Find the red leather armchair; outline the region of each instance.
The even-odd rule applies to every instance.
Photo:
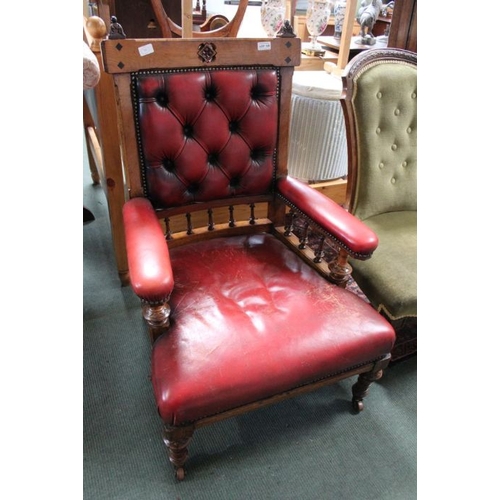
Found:
[[[353,389],[352,406],[359,411],[371,383],[379,378],[388,363],[394,340],[394,328],[369,305],[343,287],[348,276],[347,256],[367,260],[379,242],[374,232],[338,205],[310,187],[286,175],[293,66],[300,64],[300,39],[278,38],[270,40],[244,39],[198,40],[190,39],[105,41],[103,51],[106,71],[114,74],[125,162],[130,182],[130,198],[123,211],[131,286],[142,302],[142,310],[153,342],[151,377],[157,408],[164,425],[164,439],[178,479],[184,479],[188,443],[196,428],[359,374]],[[298,238],[293,234],[290,209],[304,217],[311,226],[338,244],[339,258],[329,266],[307,246],[307,236]]]

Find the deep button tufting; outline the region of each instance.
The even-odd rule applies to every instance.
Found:
[[[185,124],[183,128],[184,134],[185,136],[189,138],[193,136],[193,128],[191,125],[187,124]]]
[[[395,177],[392,177],[391,179],[391,183],[394,184],[396,183],[396,181]]]
[[[397,107],[394,112],[395,116],[399,116],[400,115],[400,111]]]
[[[175,207],[192,202],[206,202],[235,195],[252,196],[267,194],[271,191],[275,166],[274,153],[279,112],[278,97],[279,76],[275,69],[240,70],[236,69],[207,70],[202,71],[162,72],[158,74],[139,75],[137,89],[137,115],[141,138],[142,182],[145,191],[157,208]],[[235,88],[246,89],[243,96],[235,92]],[[231,133],[228,128],[234,129],[237,121],[238,133]],[[230,163],[234,153],[238,159],[238,163]],[[258,100],[251,100],[250,93]],[[159,134],[150,132],[161,129]],[[159,101],[167,107],[161,108]]]
[[[239,131],[240,127],[239,128],[239,123],[236,121],[230,121],[229,124],[229,130],[231,133],[235,133]]]
[[[414,91],[411,96],[412,99],[416,99],[417,95]]]
[[[382,162],[379,163],[379,167],[380,169],[384,168],[384,163]]]
[[[169,158],[164,158],[162,161],[162,165],[164,169],[168,172],[172,173],[175,169],[175,165],[173,161]]]
[[[259,162],[263,162],[265,159],[265,152],[261,149],[254,149],[250,151],[250,157],[252,161],[259,163]]]
[[[257,100],[261,98],[264,94],[264,90],[261,86],[257,84],[252,87],[250,91],[250,95],[253,100]]]
[[[241,182],[240,178],[238,177],[233,177],[230,181],[229,186],[234,189],[239,187]]]
[[[391,147],[392,150],[395,151],[397,150],[397,145],[395,144],[394,143]]]
[[[211,101],[215,99],[217,94],[217,92],[215,86],[209,86],[204,90],[205,98],[207,101]]]
[[[382,98],[382,93],[379,91],[376,95],[377,98],[380,99]]]
[[[218,155],[215,153],[209,153],[207,157],[207,162],[211,165],[217,165],[218,163]]]
[[[377,127],[376,132],[376,134],[380,134],[381,132],[381,131],[380,127]]]
[[[155,99],[159,106],[163,107],[167,107],[168,105],[168,99],[167,95],[164,91],[160,91],[156,94]]]
[[[410,127],[407,128],[407,132],[409,135],[412,131],[412,128]]]
[[[403,161],[402,166],[402,167],[406,167],[407,166],[407,162],[405,161]]]

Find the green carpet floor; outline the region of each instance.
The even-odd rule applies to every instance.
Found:
[[[381,380],[372,386],[363,413],[354,416],[350,410],[350,388],[354,380],[341,382],[337,385],[196,431],[190,446],[186,481],[176,482],[161,436],[161,422],[156,412],[149,376],[150,345],[141,316],[139,301],[130,289],[121,287],[114,263],[106,201],[101,187],[92,185],[84,154],[83,185],[83,204],[93,212],[95,220],[83,226],[83,491],[85,500],[139,500],[256,499],[409,500],[417,498],[417,357],[391,365]]]

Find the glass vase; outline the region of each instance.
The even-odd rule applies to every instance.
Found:
[[[333,9],[334,23],[335,21],[334,28],[334,38],[339,39],[341,38],[347,5],[347,0],[337,0],[334,5]]]
[[[260,12],[262,25],[268,37],[275,37],[283,25],[285,17],[286,5],[286,0],[262,0]]]
[[[331,2],[328,0],[309,0],[309,1],[306,13],[306,26],[311,38],[311,50],[320,50],[320,46],[317,42],[317,38],[324,32],[327,26],[329,18],[331,14]]]

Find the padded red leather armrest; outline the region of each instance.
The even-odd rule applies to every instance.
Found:
[[[149,302],[157,302],[167,300],[171,293],[174,283],[168,248],[163,231],[149,200],[142,198],[135,198],[125,203],[123,210],[124,225],[131,286],[134,291],[140,298]]]
[[[277,188],[280,195],[328,233],[352,255],[361,259],[370,257],[378,245],[378,237],[370,228],[331,199],[308,185],[294,178],[288,176],[278,179]]]

